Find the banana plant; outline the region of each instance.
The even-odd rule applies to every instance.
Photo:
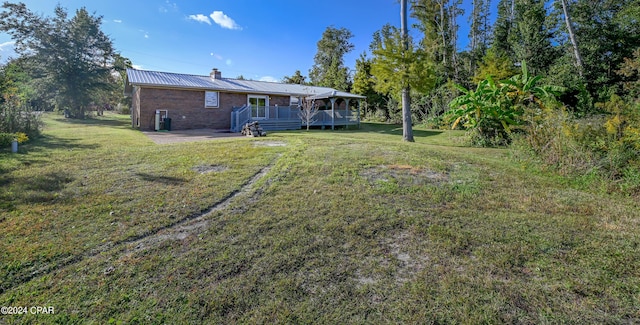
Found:
[[[542,76],[530,76],[526,65],[523,61],[522,68],[522,73],[509,79],[496,83],[491,76],[480,82],[475,90],[469,90],[459,85],[455,85],[463,94],[455,99],[450,103],[451,109],[449,113],[455,120],[451,128],[456,128],[461,122],[466,128],[477,129],[482,133],[487,130],[480,129],[484,126],[495,129],[502,129],[507,134],[511,133],[513,127],[524,123],[525,106],[529,103],[535,103],[542,109],[547,108],[545,104],[551,101],[564,90],[562,87],[545,85],[537,86]]]
[[[463,94],[455,99],[449,104],[452,109],[449,113],[455,118],[452,128],[456,127],[462,122],[464,122],[464,126],[471,129],[481,127],[482,125],[497,126],[498,123],[506,132],[510,132],[510,125],[516,124],[518,112],[512,111],[511,106],[510,99],[506,96],[505,89],[494,82],[493,78],[490,76],[480,82],[475,90],[469,90],[459,85],[455,85]]]
[[[520,104],[525,105],[529,103],[534,103],[541,109],[547,108],[549,102],[555,101],[555,97],[560,95],[564,90],[564,88],[559,86],[547,85],[538,86],[538,82],[543,78],[540,76],[531,76],[527,68],[526,62],[522,62],[522,73],[514,76],[507,80],[501,81],[502,87],[507,87],[506,94],[513,100],[514,104]]]

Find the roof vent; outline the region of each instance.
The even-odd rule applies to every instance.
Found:
[[[221,73],[217,68],[213,68],[210,74],[211,79],[222,79]]]

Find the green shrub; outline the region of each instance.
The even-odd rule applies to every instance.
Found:
[[[12,145],[11,144],[15,138],[15,135],[10,133],[0,133],[0,148],[10,147]]]
[[[16,100],[13,100],[0,104],[0,132],[9,133],[21,132],[33,138],[39,135],[40,130],[42,123],[40,117],[40,112],[33,111],[32,108],[25,104],[21,103]]]
[[[640,193],[640,107],[634,107],[614,95],[609,102],[597,105],[607,114],[577,119],[563,109],[550,109],[526,114],[527,122],[523,129],[524,133],[515,139],[512,146],[517,155],[525,154],[546,166],[550,166],[565,175],[583,175],[595,173],[611,184],[610,188],[629,193]]]

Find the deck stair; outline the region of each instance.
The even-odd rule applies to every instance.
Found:
[[[294,119],[270,119],[260,120],[259,122],[261,126],[264,130],[272,131],[287,130],[299,130],[302,124],[300,118]]]

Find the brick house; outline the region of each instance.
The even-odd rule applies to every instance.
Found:
[[[245,122],[259,120],[265,130],[300,129],[302,122],[298,115],[300,101],[305,98],[313,98],[322,109],[314,118],[313,125],[324,127],[333,127],[341,125],[359,125],[360,103],[366,97],[339,91],[330,88],[268,82],[222,78],[221,72],[215,69],[207,76],[202,76],[132,69],[128,69],[125,84],[125,94],[132,96],[131,122],[133,127],[142,130],[151,130],[166,129],[169,124],[171,130],[195,129],[204,128],[237,132]]]

